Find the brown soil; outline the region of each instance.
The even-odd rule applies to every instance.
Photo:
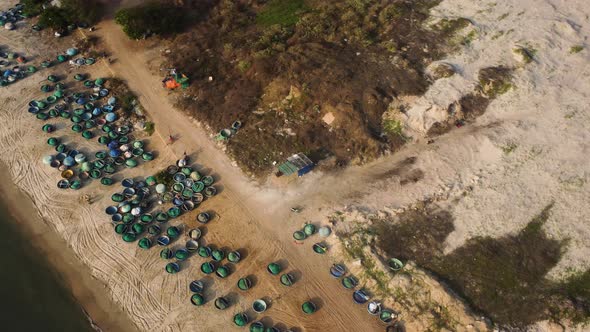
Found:
[[[178,96],[177,104],[216,131],[227,128],[236,120],[243,121],[243,127],[228,143],[229,151],[247,171],[260,175],[270,170],[273,161],[280,162],[292,153],[305,152],[317,161],[328,156],[334,156],[338,165],[349,163],[358,164],[371,160],[386,151],[396,151],[404,142],[401,136],[387,137],[382,128],[382,116],[391,102],[401,95],[421,95],[427,88],[428,80],[423,73],[427,65],[444,54],[449,37],[465,25],[453,21],[430,28],[424,26],[429,9],[439,2],[434,0],[408,1],[376,1],[356,7],[346,3],[304,1],[304,9],[294,12],[299,23],[294,23],[285,15],[274,17],[278,24],[262,24],[257,18],[276,7],[276,1],[243,1],[237,4],[232,1],[221,0],[210,8],[208,17],[186,32],[172,40],[164,68],[176,67],[191,77],[191,87]],[[323,122],[323,117],[331,113],[335,120],[330,124]]]

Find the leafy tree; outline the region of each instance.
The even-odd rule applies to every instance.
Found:
[[[43,26],[51,28],[55,30],[65,30],[70,23],[70,21],[66,12],[60,8],[54,7],[49,7],[42,12],[39,19],[39,24]]]
[[[36,16],[40,14],[43,10],[43,5],[48,1],[42,0],[22,0],[22,2],[20,2],[24,5],[23,12],[24,14],[30,17]]]
[[[115,22],[122,26],[123,31],[132,39],[139,39],[150,34],[155,34],[164,35],[179,32],[183,27],[185,20],[185,12],[180,8],[174,6],[162,4],[157,2],[151,2],[146,4],[142,4],[134,7],[121,9],[115,14]]]

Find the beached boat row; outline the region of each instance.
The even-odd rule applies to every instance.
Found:
[[[342,264],[333,264],[329,271],[331,276],[337,279],[341,279],[342,286],[346,289],[353,290],[352,299],[354,303],[362,305],[367,304],[367,310],[369,314],[376,316],[384,323],[391,323],[397,319],[398,315],[395,311],[383,308],[382,303],[376,300],[371,300],[371,297],[365,289],[358,289],[354,290],[357,287],[359,282],[357,278],[352,275],[344,276],[348,273],[346,267]]]
[[[107,98],[111,92],[105,87],[106,80],[98,77],[94,80],[86,79],[81,87],[82,91],[72,91],[75,86],[65,82],[58,76],[52,74],[47,77],[48,84],[43,84],[40,91],[51,93],[46,98],[31,100],[28,105],[28,112],[34,115],[39,120],[45,122],[41,128],[44,133],[53,134],[60,128],[59,122],[68,120],[72,123],[71,130],[81,136],[85,140],[90,140],[101,134],[96,141],[107,149],[100,150],[93,154],[80,151],[73,147],[76,143],[69,145],[58,137],[52,136],[47,139],[47,144],[54,149],[55,153],[44,156],[42,160],[43,163],[59,170],[62,178],[57,183],[58,188],[79,190],[87,179],[98,179],[104,186],[113,184],[112,174],[116,173],[118,169],[125,167],[130,168],[136,167],[139,163],[153,160],[155,156],[153,152],[145,150],[145,145],[143,141],[132,139],[133,126],[126,122],[120,115],[121,111],[114,96]],[[79,81],[87,75],[75,74],[74,81]],[[68,49],[67,54],[78,54],[76,49]]]

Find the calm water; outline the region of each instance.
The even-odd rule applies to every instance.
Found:
[[[90,326],[80,307],[75,303],[70,291],[59,282],[59,277],[40,253],[29,246],[29,240],[21,234],[6,212],[6,208],[0,203],[0,331],[23,332],[34,331],[87,332],[93,331]]]

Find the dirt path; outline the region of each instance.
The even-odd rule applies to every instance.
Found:
[[[353,305],[350,292],[344,290],[338,281],[329,276],[328,270],[332,262],[330,257],[315,255],[311,250],[312,239],[303,245],[294,245],[291,238],[291,230],[301,226],[304,220],[299,218],[290,219],[286,212],[288,207],[278,191],[260,188],[247,179],[239,169],[232,166],[230,161],[203,130],[199,130],[186,116],[173,108],[160,85],[160,78],[149,73],[143,53],[137,50],[113,21],[109,20],[100,24],[96,32],[108,48],[116,62],[109,66],[115,76],[126,80],[156,124],[157,135],[161,138],[172,134],[179,137],[178,141],[167,147],[178,157],[184,152],[196,152],[196,163],[203,163],[210,167],[223,186],[221,194],[216,197],[209,206],[221,217],[208,228],[208,238],[226,244],[241,246],[248,251],[247,259],[232,276],[255,274],[258,279],[257,291],[240,301],[240,306],[248,307],[250,299],[258,296],[269,296],[274,302],[265,319],[283,323],[290,327],[300,327],[307,331],[376,331],[385,329],[376,319],[368,315],[364,307]],[[264,266],[273,260],[280,260],[300,277],[294,288],[286,289],[264,271]],[[309,298],[317,300],[322,309],[312,317],[304,317],[299,307],[302,302]],[[158,325],[165,330],[176,330],[183,327],[174,321],[178,313],[171,309],[169,315]],[[212,326],[229,326],[229,313],[224,313],[228,318],[225,325],[208,319]],[[199,328],[208,330],[200,321]]]

